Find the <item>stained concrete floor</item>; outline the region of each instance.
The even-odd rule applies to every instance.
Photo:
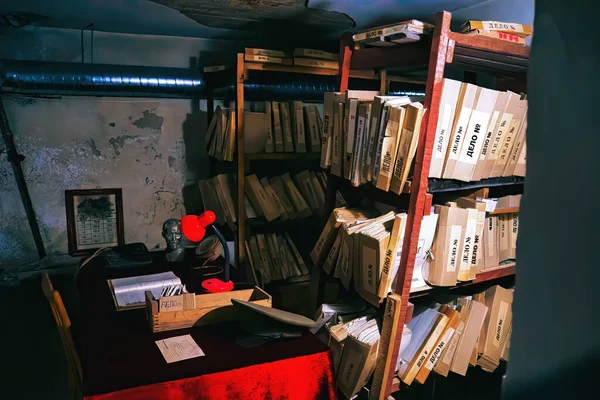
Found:
[[[58,332],[48,303],[40,288],[40,275],[23,281],[17,286],[0,286],[0,301],[3,321],[0,335],[2,370],[0,381],[0,398],[8,400],[67,399],[67,366]],[[54,277],[53,281],[65,299],[65,303],[71,303],[74,293],[71,276],[66,275]]]

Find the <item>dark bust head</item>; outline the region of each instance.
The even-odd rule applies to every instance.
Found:
[[[171,218],[165,221],[162,228],[162,237],[166,240],[168,248],[172,250],[176,250],[182,246],[182,230],[180,220]]]

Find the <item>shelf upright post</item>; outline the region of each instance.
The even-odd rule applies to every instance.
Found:
[[[411,183],[411,188],[408,217],[405,235],[408,239],[404,241],[398,274],[397,283],[394,292],[401,295],[400,314],[400,321],[405,321],[412,277],[417,250],[421,224],[427,201],[428,177],[437,123],[448,44],[448,34],[450,30],[451,14],[446,11],[436,14],[429,61],[424,106],[426,111],[421,128],[417,149],[413,179]],[[402,337],[401,333],[395,336],[393,343],[388,343],[392,348],[389,359],[385,360],[387,368],[394,368],[397,360]],[[378,398],[384,399],[391,394],[394,374],[388,374]]]
[[[237,243],[236,262],[238,267],[242,265],[245,260],[245,237],[246,233],[245,204],[245,156],[244,133],[244,98],[245,64],[244,53],[237,54],[236,75],[236,137],[237,159],[237,220],[238,224],[237,235]]]
[[[350,73],[350,65],[351,61],[353,40],[352,39],[352,34],[347,33],[342,36],[340,43],[339,58],[339,62],[338,83],[337,88],[339,92],[344,92],[348,89],[348,85]]]
[[[379,71],[380,85],[380,90],[379,88],[380,95],[385,96],[387,93],[389,89],[389,81],[387,77],[387,69],[383,69]]]

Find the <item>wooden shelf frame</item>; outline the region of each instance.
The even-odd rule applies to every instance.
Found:
[[[496,268],[482,271],[477,274],[475,279],[471,281],[460,283],[455,286],[447,287],[428,287],[416,289],[415,291],[411,291],[410,298],[414,298],[426,296],[460,289],[474,285],[493,281],[502,278],[515,275],[516,271],[516,263],[508,263],[510,264],[500,265]]]
[[[385,72],[365,71],[356,71],[319,68],[250,62],[246,62],[243,53],[237,54],[235,72],[236,147],[235,170],[237,174],[237,192],[236,207],[238,228],[236,232],[236,250],[235,255],[236,265],[242,265],[246,262],[245,245],[246,238],[251,229],[266,229],[265,224],[257,224],[245,219],[245,183],[244,178],[251,162],[282,160],[311,160],[318,161],[321,153],[273,153],[245,154],[244,135],[244,112],[245,86],[250,83],[250,74],[255,73],[259,74],[276,72],[294,74],[298,76],[327,76],[336,77],[336,90],[343,91],[347,89],[347,82],[349,77],[361,79],[380,80],[385,79]],[[228,72],[224,70],[207,76],[207,125],[210,121],[214,112],[214,91],[227,80]],[[349,58],[346,52],[340,51],[340,65],[347,65]],[[346,87],[340,87],[342,81],[346,83]],[[288,226],[288,222],[275,225]],[[214,75],[213,81],[209,78]],[[275,84],[277,78],[273,78]],[[341,50],[346,50],[342,46]],[[344,60],[345,55],[348,59]]]
[[[411,183],[407,223],[396,287],[394,296],[400,295],[399,321],[405,320],[422,219],[429,211],[431,204],[430,183],[428,178],[440,105],[442,86],[446,64],[457,64],[466,69],[489,72],[502,76],[520,76],[527,71],[529,52],[528,47],[486,38],[459,34],[451,31],[451,13],[441,12],[435,15],[435,28],[430,42],[426,41],[386,48],[367,48],[356,50],[353,54],[351,42],[342,40],[340,48],[343,54],[340,77],[340,87],[342,91],[348,89],[349,69],[427,68],[427,77],[424,104],[426,112],[423,118],[415,159],[414,173]],[[379,360],[376,369],[383,369],[383,384],[372,387],[370,399],[386,399],[393,392],[399,390],[400,382],[395,376],[395,364],[398,356],[402,335],[392,331],[389,337],[382,336],[380,343],[381,348],[389,349],[383,359]],[[480,283],[515,273],[515,266],[480,273],[472,283]],[[469,189],[486,187],[492,181],[481,181],[464,185],[453,182],[441,182],[446,186],[444,191]],[[501,181],[494,185],[518,184],[523,182],[507,182]],[[328,194],[335,194],[336,188],[328,184]],[[382,81],[382,92],[385,87]]]

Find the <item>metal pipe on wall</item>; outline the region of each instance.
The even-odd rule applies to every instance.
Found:
[[[37,93],[71,95],[112,96],[127,97],[158,97],[191,98],[201,97],[204,84],[202,73],[195,69],[94,64],[7,60],[0,60],[0,79],[5,80],[2,88],[3,92]]]
[[[203,82],[201,71],[190,69],[93,64],[83,64],[51,62],[0,60],[0,88],[2,92],[97,96],[192,98],[202,97]],[[0,130],[7,150],[8,160],[11,164],[21,198],[40,259],[46,256],[43,242],[33,206],[21,165],[25,157],[19,154],[14,143],[13,136],[1,97],[0,98]]]

